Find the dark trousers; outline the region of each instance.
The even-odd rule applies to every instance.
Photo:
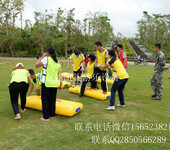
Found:
[[[55,110],[56,100],[57,88],[49,88],[45,86],[46,85],[42,83],[42,87],[41,98],[42,102],[43,118],[45,119],[49,119],[49,117],[51,117],[55,116]]]
[[[117,89],[118,91],[118,92],[120,103],[121,105],[125,105],[123,91],[124,88],[126,83],[127,83],[128,79],[124,79],[120,80],[121,79],[116,79],[113,84],[111,89],[111,93],[110,106],[114,106],[115,102],[115,96]]]
[[[91,82],[92,85],[93,81],[92,83],[92,79],[90,79],[86,77],[84,78],[83,79],[83,80],[81,88],[81,93],[79,94],[84,95],[85,88],[87,83],[90,82]]]
[[[92,88],[96,88],[97,86],[97,80],[100,75],[101,78],[101,86],[103,91],[107,91],[106,84],[106,71],[105,70],[103,71],[98,68],[95,68],[94,71],[94,76],[95,82],[93,82],[92,87]]]
[[[28,84],[24,82],[18,83],[14,82],[10,84],[9,87],[10,98],[13,110],[15,115],[18,113],[19,113],[18,101],[18,97],[20,93],[21,105],[21,109],[24,110],[26,102],[26,96],[28,89]]]

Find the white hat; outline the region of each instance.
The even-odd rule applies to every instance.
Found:
[[[16,67],[18,67],[20,64],[23,68],[25,66],[21,63],[17,63]]]

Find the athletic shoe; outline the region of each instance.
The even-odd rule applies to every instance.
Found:
[[[125,105],[117,104],[118,108],[119,107],[125,108]]]
[[[155,93],[154,95],[153,93],[152,98],[156,97]]]
[[[115,110],[115,106],[110,106],[108,108],[104,108],[106,109],[104,110],[113,111]]]
[[[21,113],[27,112],[26,111],[26,107],[23,111],[21,108]]]
[[[161,100],[161,98],[157,96],[152,99],[154,100]]]
[[[21,118],[20,114],[18,113],[17,113],[15,118],[13,119],[18,120],[22,119]]]
[[[84,95],[80,94],[79,93],[79,97],[82,97]]]
[[[73,84],[72,87],[75,87],[75,84]]]
[[[103,91],[103,94],[107,94],[107,91]]]

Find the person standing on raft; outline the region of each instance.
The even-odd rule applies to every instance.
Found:
[[[95,80],[93,74],[94,74],[95,62],[95,55],[94,54],[90,54],[88,57],[89,62],[87,64],[87,74],[85,78],[83,78],[82,86],[81,87],[81,91],[79,97],[80,97],[84,96],[84,92],[86,87],[86,84],[89,82],[91,82],[91,86],[94,81]]]
[[[13,110],[15,115],[16,115],[15,120],[17,120],[21,119],[21,116],[19,112],[18,101],[18,97],[20,93],[21,101],[21,112],[23,113],[26,111],[25,107],[26,103],[26,96],[28,89],[31,84],[31,79],[29,75],[29,73],[25,68],[24,70],[24,65],[22,63],[18,63],[14,69],[13,69],[12,73],[12,77],[10,81],[9,90],[10,98]]]
[[[115,94],[118,89],[119,101],[120,99],[120,104],[117,104],[118,108],[119,107],[125,108],[125,105],[123,91],[124,87],[128,80],[129,76],[122,63],[117,57],[116,59],[116,55],[114,51],[112,50],[110,50],[109,53],[109,61],[105,64],[107,65],[102,65],[99,67],[106,69],[104,68],[110,67],[110,68],[113,73],[115,77],[114,82],[111,89],[111,95],[110,104],[108,108],[106,108],[106,110],[110,110],[114,111],[115,109]]]
[[[101,85],[103,92],[103,94],[106,94],[107,93],[106,80],[106,69],[100,67],[101,65],[105,65],[108,60],[108,51],[103,47],[101,42],[99,41],[98,40],[95,44],[97,50],[96,54],[97,58],[96,56],[95,68],[94,73],[95,81],[93,85],[92,86],[93,88],[97,88],[97,80],[100,75],[101,78]]]
[[[82,83],[82,79],[81,74],[82,76],[82,70],[84,70],[84,61],[85,59],[83,54],[80,53],[82,52],[78,49],[76,50],[75,51],[69,58],[68,61],[68,71],[70,68],[70,61],[72,58],[73,62],[73,69],[72,67],[73,73],[73,82],[72,87],[75,87],[75,83],[77,79],[77,77],[79,77],[80,83],[81,85]]]
[[[61,66],[57,59],[57,56],[56,51],[54,47],[48,47],[47,49],[47,53],[43,53],[45,54],[36,62],[36,68],[43,66],[42,71],[42,81],[41,79],[42,85],[41,97],[42,103],[43,117],[41,117],[41,120],[44,121],[49,121],[49,117],[54,117],[55,115],[56,96],[59,83],[58,75],[60,79],[60,84],[59,88],[61,91],[62,87],[62,75]]]

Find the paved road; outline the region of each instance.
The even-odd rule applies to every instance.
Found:
[[[2,59],[3,60],[38,60],[35,58],[19,58],[5,57],[0,57],[0,63]],[[156,64],[154,62],[150,62],[149,61],[148,66],[153,66]],[[128,65],[134,65],[134,62],[132,61],[128,61]],[[60,62],[67,62],[67,60],[61,60],[59,59]],[[170,63],[166,63],[166,65],[170,65]]]

